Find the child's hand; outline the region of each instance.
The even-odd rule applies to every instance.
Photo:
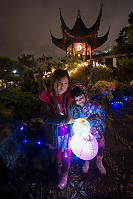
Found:
[[[69,117],[68,120],[68,124],[74,123],[75,120],[74,119]]]

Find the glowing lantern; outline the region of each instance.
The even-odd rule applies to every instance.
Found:
[[[84,136],[88,136],[88,134],[90,131],[90,124],[86,119],[80,118],[78,120],[77,118],[73,125],[73,130],[74,134],[82,136],[86,137]]]
[[[79,45],[81,44],[77,45],[77,50],[80,51],[81,51],[81,45]]]
[[[94,158],[97,154],[98,150],[98,144],[96,139],[90,132],[90,125],[88,121],[84,119],[79,118],[73,125],[73,128],[74,134],[70,142],[70,145],[74,154],[81,159],[86,160],[90,160]]]

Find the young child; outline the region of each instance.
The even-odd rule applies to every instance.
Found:
[[[56,159],[59,176],[59,181],[58,186],[61,190],[62,189],[66,186],[67,182],[68,171],[70,166],[71,152],[70,145],[69,147],[69,142],[71,135],[70,128],[70,124],[75,120],[69,117],[69,113],[72,112],[73,106],[73,100],[70,96],[67,91],[69,82],[69,75],[67,71],[62,69],[58,69],[52,74],[51,90],[42,93],[39,97],[43,104],[42,105],[42,118],[45,123],[45,131],[48,143],[48,147],[52,150],[56,149]]]
[[[98,142],[99,147],[97,156],[96,157],[96,164],[101,174],[106,175],[106,171],[104,167],[102,162],[103,156],[103,151],[105,143],[103,133],[104,135],[104,128],[105,114],[100,105],[91,102],[87,96],[84,85],[78,84],[76,86],[75,85],[71,91],[71,95],[74,99],[77,106],[77,108],[76,112],[78,112],[78,117],[82,118],[86,117],[89,119],[87,119],[90,123],[90,132],[94,135]],[[85,162],[83,165],[82,170],[84,173],[88,173],[89,165],[89,161],[85,161]],[[73,117],[75,118],[74,114],[76,114],[73,111]]]

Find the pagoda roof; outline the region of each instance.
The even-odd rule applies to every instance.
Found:
[[[98,16],[96,21],[92,27],[88,28],[87,28],[82,20],[82,19],[80,15],[80,11],[78,9],[78,13],[76,21],[72,29],[69,28],[66,24],[63,18],[61,11],[61,9],[59,9],[60,15],[61,26],[62,30],[63,38],[60,39],[56,38],[51,34],[52,41],[55,45],[64,50],[66,50],[69,45],[73,43],[87,43],[92,47],[90,48],[95,49],[97,48],[107,41],[108,36],[109,32],[109,29],[107,32],[104,36],[100,37],[97,37],[100,24],[100,22],[102,14],[102,6],[101,4],[101,8]]]

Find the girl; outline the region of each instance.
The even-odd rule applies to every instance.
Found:
[[[105,143],[104,138],[104,128],[105,114],[100,105],[96,104],[97,103],[92,102],[88,99],[87,94],[83,85],[79,84],[76,84],[71,91],[71,95],[74,99],[77,106],[77,110],[76,110],[72,113],[72,117],[76,119],[77,115],[76,117],[75,113],[78,113],[78,119],[79,117],[82,118],[87,117],[90,124],[90,131],[96,138],[98,142],[99,148],[98,153],[96,157],[96,164],[101,174],[106,175],[106,171],[104,167],[102,162],[103,156],[103,151]],[[83,165],[82,169],[84,173],[88,173],[89,165],[89,161],[85,161],[84,165]]]
[[[71,150],[69,145],[69,141],[71,136],[70,128],[70,124],[75,120],[71,118],[70,119],[69,115],[73,108],[74,107],[73,100],[70,96],[67,91],[69,82],[69,75],[67,71],[62,69],[58,69],[53,73],[52,77],[51,88],[49,91],[42,93],[39,97],[42,102],[43,102],[42,111],[43,115],[42,118],[44,120],[45,124],[45,130],[48,143],[47,144],[49,148],[53,150],[55,149],[56,151],[56,159],[59,176],[59,181],[58,186],[61,190],[62,189],[66,186],[67,182],[68,171],[70,166]]]

